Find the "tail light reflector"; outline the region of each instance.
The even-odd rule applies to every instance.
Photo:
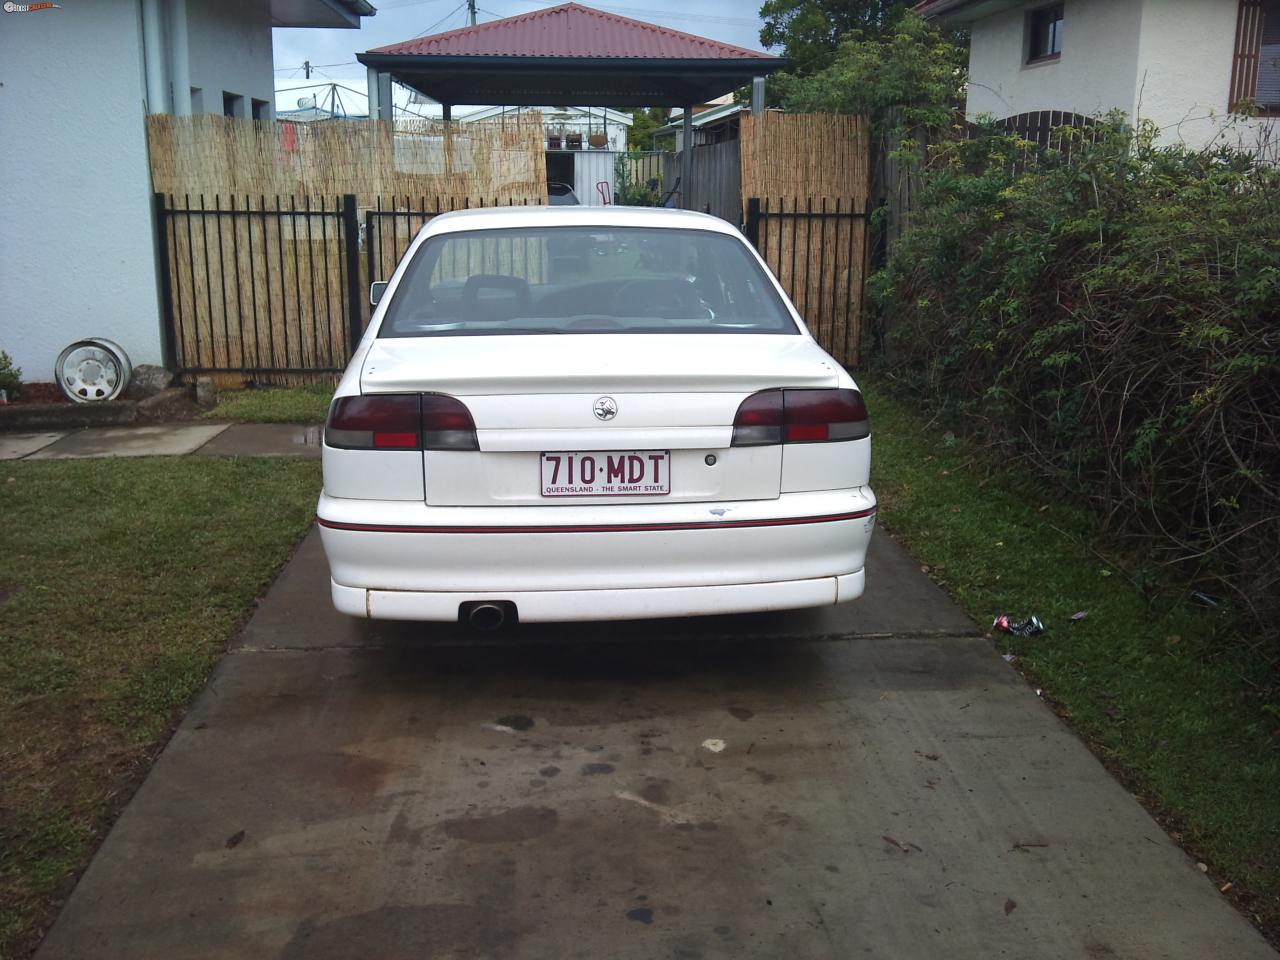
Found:
[[[439,394],[425,394],[421,396],[422,410],[422,430],[423,450],[479,450],[478,441],[473,420],[467,407],[455,397]]]
[[[868,414],[860,392],[850,389],[775,389],[756,393],[746,398],[739,407],[734,423],[732,446],[748,446],[787,443],[831,442],[865,438],[870,434]]]
[[[476,450],[478,445],[473,421],[466,407],[456,398],[435,394],[401,394],[357,396],[336,398],[331,407],[325,432],[325,443],[332,447],[348,449],[420,450]]]

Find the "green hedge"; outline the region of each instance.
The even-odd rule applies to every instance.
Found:
[[[1112,532],[1131,536],[1137,575],[1167,581],[1171,569],[1259,620],[1274,640],[1280,604],[1280,172],[1247,153],[1223,147],[1202,151],[1154,146],[1154,132],[1108,127],[1099,142],[1063,152],[1037,151],[996,129],[970,140],[942,145],[933,154],[910,229],[872,285],[886,333],[886,368],[901,387],[987,442],[993,462],[1026,462],[1096,509]]]

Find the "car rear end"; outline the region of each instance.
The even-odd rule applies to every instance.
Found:
[[[869,486],[870,436],[866,409],[853,381],[806,333],[772,277],[732,228],[710,218],[663,212],[581,210],[476,214],[437,219],[418,238],[393,278],[332,404],[324,445],[324,490],[318,509],[337,608],[354,616],[449,621],[483,613],[488,623],[505,616],[526,622],[676,616],[793,608],[842,602],[862,594],[865,553],[874,523],[875,501]],[[451,233],[453,246],[436,244],[430,284],[406,268],[424,246]],[[466,243],[479,263],[459,270],[444,263]],[[732,289],[708,284],[716,258]],[[542,236],[549,238],[521,256],[515,241]],[[691,259],[690,271],[670,269],[674,250]],[[680,244],[654,232],[679,228]],[[758,296],[777,303],[767,309],[750,306]],[[588,258],[557,267],[557,255]],[[751,258],[750,270],[738,271],[739,255]]]

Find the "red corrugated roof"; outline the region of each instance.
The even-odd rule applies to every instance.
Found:
[[[776,60],[765,53],[724,43],[572,3],[567,3],[538,11],[368,50],[368,54],[399,55],[550,57],[598,59],[607,58],[744,60],[753,59]]]

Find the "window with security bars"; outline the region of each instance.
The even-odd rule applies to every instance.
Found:
[[[1236,34],[1236,46],[1229,101],[1232,110],[1237,110],[1252,104],[1266,113],[1280,113],[1280,0],[1239,0]]]

